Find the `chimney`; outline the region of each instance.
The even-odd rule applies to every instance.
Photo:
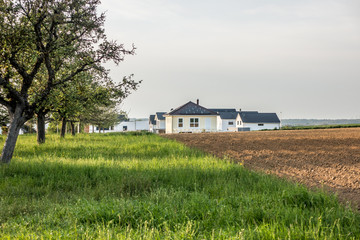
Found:
[[[240,107],[239,112],[241,112],[241,108]]]
[[[197,99],[197,105],[199,105],[199,99]]]

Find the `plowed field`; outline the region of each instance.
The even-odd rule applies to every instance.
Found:
[[[340,199],[345,202],[350,202],[360,210],[360,128],[351,128],[347,129],[300,130],[284,131],[270,131],[223,133],[181,134],[162,135],[165,137],[182,142],[191,147],[195,147],[220,157],[226,157],[238,162],[242,162],[246,168],[273,174],[303,183],[311,187],[322,187],[338,194]]]

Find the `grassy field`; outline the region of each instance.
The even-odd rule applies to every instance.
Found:
[[[46,144],[38,146],[34,135],[20,136],[12,164],[0,167],[0,239],[143,239],[360,239],[360,215],[347,207],[340,205],[335,197],[319,192],[310,192],[302,186],[292,184],[271,176],[248,171],[240,165],[221,160],[196,150],[190,149],[181,144],[153,135],[96,134],[71,137],[62,140],[54,135],[49,136]]]

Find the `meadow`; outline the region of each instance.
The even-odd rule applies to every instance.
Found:
[[[0,166],[0,239],[360,239],[360,214],[349,207],[340,204],[335,196],[320,191],[309,191],[304,186],[288,182],[273,176],[247,170],[240,164],[233,163],[228,159],[220,159],[208,154],[156,135],[137,133],[123,134],[81,134],[74,137],[67,136],[64,140],[55,135],[49,135],[45,144],[37,146],[35,134],[20,136],[12,162],[9,166]]]

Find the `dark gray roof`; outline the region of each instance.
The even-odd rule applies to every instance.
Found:
[[[189,101],[189,102],[179,107],[168,113],[170,115],[218,115],[217,113],[213,111]]]
[[[209,108],[209,110],[219,113],[222,112],[236,112],[236,109],[228,109],[214,108]]]
[[[118,120],[121,122],[129,120],[128,119],[126,115],[122,114],[121,114],[119,115],[118,116]]]
[[[243,122],[248,123],[280,123],[280,121],[276,113],[259,113],[255,111],[243,111],[239,112],[241,118]]]
[[[149,120],[149,124],[156,125],[155,116],[156,115],[150,115]]]
[[[234,111],[235,112],[220,112],[219,115],[220,113],[220,118],[223,119],[233,119],[235,120],[237,116],[238,112]]]
[[[163,115],[167,113],[165,112],[156,112],[157,119],[160,120],[165,120],[165,117]]]

